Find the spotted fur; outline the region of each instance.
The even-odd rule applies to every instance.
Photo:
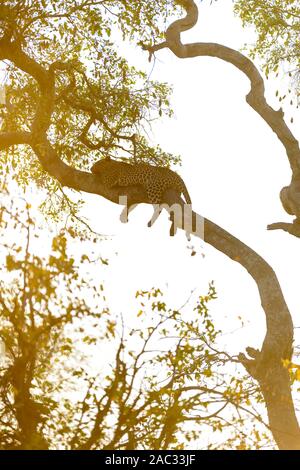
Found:
[[[163,194],[168,189],[174,189],[183,194],[187,204],[191,204],[191,199],[185,184],[179,175],[170,169],[163,167],[155,166],[145,163],[130,164],[113,160],[109,158],[105,158],[95,163],[91,169],[93,173],[99,174],[103,183],[109,187],[118,186],[127,186],[140,185],[144,187],[150,204],[159,204],[163,203]]]

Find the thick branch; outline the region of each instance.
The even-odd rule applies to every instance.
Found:
[[[7,38],[0,39],[0,59],[6,59],[11,61],[18,67],[36,79],[40,87],[40,98],[31,128],[31,132],[18,132],[0,133],[0,149],[4,149],[10,146],[20,144],[30,144],[37,156],[44,169],[52,176],[59,181],[62,186],[67,186],[78,190],[101,195],[107,199],[118,204],[120,195],[127,195],[129,205],[136,200],[147,203],[148,201],[147,195],[142,187],[134,187],[128,188],[125,193],[124,188],[117,187],[109,188],[101,183],[100,178],[95,175],[74,169],[63,162],[59,157],[47,138],[47,131],[50,125],[56,99],[55,90],[55,72],[64,70],[68,72],[73,64],[66,64],[59,61],[52,64],[48,70],[44,68],[22,51],[19,44],[10,42]],[[95,112],[94,108],[89,104],[70,100],[71,105],[94,116]],[[122,136],[115,133],[96,112],[95,118],[100,120],[103,125],[115,138],[122,139],[126,139],[132,141],[135,137],[127,136]]]
[[[275,133],[285,148],[293,174],[291,183],[289,187],[289,205],[293,205],[293,215],[300,219],[300,154],[299,143],[285,123],[282,109],[275,111],[267,102],[264,93],[264,84],[262,76],[252,61],[239,52],[223,45],[212,43],[199,43],[183,44],[181,41],[181,33],[191,28],[197,23],[198,15],[198,8],[193,0],[176,0],[186,9],[186,14],[185,18],[180,19],[171,24],[166,31],[166,41],[160,44],[152,46],[147,46],[143,45],[143,48],[149,51],[151,57],[154,52],[164,48],[169,48],[178,58],[189,58],[203,56],[215,57],[230,63],[243,72],[249,78],[251,85],[251,89],[246,98],[247,103],[258,113]]]
[[[267,330],[261,351],[255,351],[251,348],[247,348],[247,352],[251,355],[251,359],[247,359],[243,354],[240,359],[247,370],[259,383],[266,402],[269,419],[269,423],[275,439],[280,449],[300,449],[300,431],[295,412],[291,394],[289,374],[287,369],[282,364],[282,360],[291,356],[293,339],[293,326],[291,316],[285,301],[276,275],[267,262],[249,247],[217,225],[207,219],[201,224],[201,217],[195,211],[184,221],[188,226],[199,227],[192,233],[196,236],[200,237],[204,236],[205,241],[222,253],[245,268],[256,283],[261,300],[261,304],[266,316]],[[168,205],[179,204],[184,204],[177,194],[168,190],[165,195],[165,201]]]
[[[239,52],[223,45],[212,43],[199,43],[183,44],[181,41],[181,33],[191,28],[197,23],[198,17],[198,8],[193,0],[185,0],[180,2],[185,8],[187,13],[185,18],[176,21],[169,26],[166,32],[166,41],[160,45],[145,47],[151,53],[164,47],[168,47],[178,58],[190,58],[202,56],[216,57],[232,64],[244,73],[249,79],[251,83],[251,89],[246,99],[248,103],[265,121],[272,129],[276,134],[284,146],[286,150],[292,170],[298,173],[300,170],[300,153],[299,144],[284,121],[282,110],[276,111],[267,104],[264,94],[264,83],[262,77],[252,61]]]
[[[249,273],[256,282],[260,295],[262,306],[265,312],[267,325],[267,331],[261,352],[250,359],[241,354],[240,358],[247,370],[259,383],[266,402],[270,425],[275,439],[280,449],[300,449],[300,432],[291,395],[289,374],[282,364],[282,360],[291,356],[293,337],[293,327],[292,320],[275,273],[265,261],[248,247],[228,233],[208,220],[205,220],[205,240],[220,251],[241,264]],[[289,192],[285,191],[285,201],[284,208],[291,214],[300,215],[300,205],[296,205],[300,166],[300,155],[299,144],[285,123],[282,110],[276,111],[267,104],[264,94],[264,82],[259,72],[253,63],[239,52],[219,44],[205,43],[182,44],[180,33],[191,28],[197,23],[198,15],[198,10],[194,0],[177,0],[186,9],[186,17],[176,21],[166,30],[166,41],[158,46],[143,47],[152,54],[157,50],[167,47],[179,58],[189,58],[201,56],[207,56],[216,57],[232,64],[240,70],[250,79],[251,89],[246,99],[248,103],[265,121],[275,133],[284,146],[293,172],[293,177]],[[199,216],[193,212],[193,227]],[[174,202],[175,195],[170,195],[170,202]]]
[[[0,60],[4,60],[7,59],[14,63],[16,67],[32,76],[32,77],[36,79],[42,89],[47,89],[49,77],[46,69],[45,69],[33,59],[28,56],[21,48],[19,42],[11,42],[9,37],[4,36],[4,37],[0,39]]]
[[[279,222],[268,225],[267,229],[270,230],[282,230],[291,234],[298,238],[300,238],[300,228],[299,219],[295,219],[294,223]]]
[[[300,434],[291,397],[288,371],[282,365],[282,359],[289,358],[291,354],[293,335],[292,321],[275,274],[271,268],[262,258],[241,242],[209,220],[205,220],[205,241],[233,260],[239,262],[249,273],[257,284],[267,323],[267,332],[261,352],[252,359],[242,358],[245,367],[259,382],[267,404],[270,424],[275,438],[280,448],[285,449],[289,448],[300,449]],[[40,85],[41,97],[32,127],[30,143],[45,170],[62,184],[78,190],[101,195],[117,204],[120,195],[128,195],[128,205],[149,201],[142,186],[105,188],[98,176],[77,170],[62,162],[48,140],[46,133],[50,123],[55,101],[55,70],[46,70],[29,57],[14,44],[0,41],[0,58],[11,60],[15,65],[35,78]],[[218,57],[232,63],[246,74],[251,82],[251,90],[247,99],[253,108],[260,114],[276,133],[286,148],[293,171],[299,172],[299,146],[284,122],[282,113],[275,111],[267,105],[264,95],[264,88],[262,79],[252,62],[241,54],[222,45],[197,43],[183,46],[180,40],[180,32],[188,29],[194,25],[197,20],[197,9],[193,0],[180,0],[187,7],[187,15],[185,19],[176,21],[169,27],[166,35],[167,45],[178,57],[192,57],[203,55]],[[172,190],[165,192],[164,202],[170,206],[184,203]],[[196,220],[201,221],[201,217],[193,212],[192,217],[193,225],[197,227]],[[202,237],[201,231],[194,230],[193,235]],[[89,113],[91,109],[85,109]]]
[[[9,147],[15,145],[26,144],[30,144],[31,142],[31,133],[27,132],[23,132],[19,131],[21,132],[8,132],[0,133],[0,150],[4,150]]]

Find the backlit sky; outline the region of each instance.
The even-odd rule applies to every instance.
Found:
[[[263,120],[246,104],[245,97],[249,90],[248,79],[231,65],[214,58],[177,59],[168,49],[156,53],[156,62],[151,78],[171,83],[174,88],[172,103],[176,119],[159,121],[154,125],[151,137],[153,144],[159,143],[166,151],[182,155],[182,168],[177,169],[185,181],[192,198],[194,210],[218,224],[254,249],[269,262],[277,274],[296,326],[300,326],[299,293],[300,240],[280,231],[268,232],[266,227],[268,223],[291,220],[281,207],[279,196],[280,189],[290,182],[290,170],[284,148]],[[213,311],[218,325],[229,334],[224,336],[225,345],[233,352],[238,352],[246,346],[260,346],[264,336],[265,320],[255,283],[244,269],[198,239],[192,241],[197,251],[197,256],[191,257],[183,232],[172,239],[168,236],[169,224],[165,213],[150,230],[146,225],[151,213],[151,207],[141,206],[132,213],[128,225],[118,222],[121,208],[97,196],[88,196],[83,214],[89,218],[94,228],[102,233],[114,234],[110,247],[118,256],[111,255],[105,278],[108,302],[115,310],[130,316],[130,306],[134,306],[134,295],[137,289],[149,289],[154,286],[162,287],[170,304],[175,308],[182,304],[194,288],[199,293],[206,293],[209,281],[214,280],[219,298],[214,304]],[[198,25],[183,36],[185,42],[201,41],[216,42],[240,50],[246,42],[254,42],[254,31],[242,29],[240,19],[233,17],[231,0],[201,5]],[[131,64],[150,73],[153,65],[148,63],[148,55],[133,45],[123,44],[119,47]],[[279,104],[274,91],[284,83],[271,78],[265,83],[268,102],[278,110]],[[293,114],[294,124],[290,127],[296,135],[299,128],[299,111],[286,107],[287,123]],[[234,333],[241,325],[240,316],[247,327]]]
[[[153,126],[151,137],[153,145],[160,144],[165,151],[182,155],[182,167],[176,169],[184,179],[192,199],[194,210],[224,228],[260,254],[275,270],[294,320],[296,332],[300,332],[300,240],[280,231],[266,231],[266,225],[275,222],[292,220],[281,208],[279,197],[280,189],[289,183],[291,174],[284,148],[264,121],[246,104],[245,97],[250,88],[248,79],[230,64],[211,58],[178,59],[168,50],[158,51],[154,68],[148,61],[148,55],[132,44],[121,43],[119,49],[132,65],[151,74],[151,79],[167,82],[173,85],[172,106],[175,112],[175,118],[157,121]],[[136,324],[139,307],[135,298],[136,291],[158,287],[163,291],[168,306],[178,309],[194,291],[194,296],[207,293],[209,281],[214,280],[219,299],[210,305],[216,325],[224,332],[221,340],[226,351],[235,355],[249,346],[260,348],[265,332],[265,318],[255,283],[242,267],[199,239],[192,239],[192,243],[187,243],[184,232],[180,232],[170,239],[168,215],[163,213],[151,229],[146,226],[153,208],[142,205],[131,214],[128,224],[120,224],[119,217],[122,208],[98,196],[84,195],[86,202],[81,214],[88,218],[91,226],[100,233],[113,235],[111,239],[101,242],[97,248],[99,255],[109,258],[109,266],[87,267],[96,278],[103,278],[108,305],[115,314],[122,313],[125,324],[129,327]],[[200,4],[198,25],[182,36],[185,42],[215,42],[240,50],[246,42],[254,42],[254,31],[242,29],[240,20],[232,15],[232,0],[222,0],[210,5],[206,2]],[[280,105],[275,95],[276,90],[287,83],[273,78],[266,82],[266,93],[269,104],[278,109]],[[295,108],[284,107],[287,122],[294,116],[294,122],[290,126],[296,137],[300,137],[300,117]],[[102,354],[95,354],[91,367],[102,367],[110,356],[109,345],[103,343],[100,347]],[[196,248],[196,256],[191,256],[190,244]],[[46,247],[41,245],[37,249],[44,253]],[[295,343],[300,344],[299,333]]]
[[[175,112],[175,119],[157,121],[150,136],[153,144],[160,144],[164,150],[182,155],[182,167],[177,169],[185,181],[192,198],[194,210],[218,224],[255,250],[269,262],[277,274],[296,326],[300,326],[299,295],[300,240],[280,231],[267,232],[268,223],[291,220],[282,209],[279,198],[280,189],[290,182],[290,170],[284,148],[263,120],[246,104],[245,97],[249,90],[249,80],[230,64],[211,58],[177,59],[168,49],[157,52],[155,66],[148,63],[148,55],[132,44],[121,43],[120,50],[130,63],[150,74],[152,79],[168,82],[174,86],[172,105]],[[88,217],[93,228],[101,233],[113,234],[112,240],[99,244],[99,252],[109,256],[110,263],[103,273],[109,306],[116,312],[122,312],[128,324],[136,322],[136,305],[134,297],[137,290],[159,287],[164,291],[168,304],[176,309],[184,303],[195,288],[195,295],[206,293],[210,281],[214,280],[219,298],[213,305],[213,313],[218,326],[225,332],[224,344],[230,352],[236,353],[248,346],[260,347],[265,331],[265,319],[255,283],[245,270],[199,239],[191,240],[198,254],[192,258],[183,232],[169,238],[169,221],[164,213],[150,230],[147,225],[152,209],[144,205],[136,209],[130,216],[129,224],[119,223],[121,208],[98,196],[87,195],[82,215]],[[240,50],[246,42],[254,42],[254,31],[242,29],[240,19],[233,17],[231,0],[223,0],[210,5],[206,2],[200,4],[198,25],[183,36],[185,42],[201,41],[216,42]],[[266,92],[269,103],[278,110],[279,104],[274,92],[284,84],[274,78],[266,81]],[[285,107],[287,122],[294,116],[294,124],[290,124],[292,131],[299,137],[300,122],[298,110]],[[241,318],[246,327],[241,329]]]

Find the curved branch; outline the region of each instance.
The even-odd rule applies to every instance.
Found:
[[[28,56],[21,48],[19,42],[15,41],[11,41],[11,38],[5,36],[0,39],[0,60],[9,60],[14,63],[16,67],[32,76],[32,77],[36,79],[42,89],[47,90],[49,77],[46,69],[45,69],[33,59]]]
[[[21,131],[17,132],[6,132],[0,133],[0,150],[4,150],[14,145],[29,144],[30,146],[31,142],[31,133],[29,132],[24,132]]]
[[[298,238],[300,238],[300,228],[299,219],[294,219],[296,220],[292,223],[281,222],[273,223],[267,226],[267,230],[282,230],[289,233],[294,236]]]
[[[291,395],[289,373],[282,363],[282,359],[291,357],[293,337],[293,326],[291,317],[276,276],[271,267],[256,253],[237,239],[210,221],[205,219],[205,241],[210,244],[233,260],[239,262],[249,273],[256,283],[259,291],[262,306],[266,316],[267,330],[261,352],[252,353],[252,348],[247,349],[250,359],[241,354],[239,358],[247,370],[259,383],[266,402],[270,425],[275,439],[280,449],[300,449],[300,432]],[[166,41],[161,44],[147,47],[143,46],[152,55],[155,51],[168,47],[178,58],[189,58],[201,56],[207,56],[216,57],[232,64],[244,73],[250,80],[251,88],[246,98],[248,103],[265,121],[275,133],[284,146],[289,160],[293,175],[289,191],[285,187],[285,194],[284,209],[288,208],[288,212],[300,217],[300,204],[296,204],[300,194],[298,190],[300,186],[300,153],[299,144],[284,121],[283,110],[276,111],[268,105],[264,93],[264,82],[257,68],[249,59],[239,52],[219,44],[209,43],[202,43],[182,44],[181,39],[181,32],[191,29],[198,21],[198,8],[193,0],[176,0],[186,11],[186,16],[172,23],[166,31]],[[192,218],[192,227],[199,216],[194,212]],[[174,196],[170,196],[170,202],[174,203]]]
[[[267,405],[270,423],[275,439],[281,449],[300,449],[300,433],[291,396],[288,370],[282,366],[282,359],[290,359],[293,337],[293,327],[290,314],[282,294],[280,286],[273,270],[261,257],[243,243],[209,220],[205,220],[205,241],[245,268],[256,282],[267,321],[267,331],[262,350],[248,359],[244,356],[239,357],[251,375],[259,381]],[[120,195],[127,195],[128,205],[145,202],[149,202],[143,186],[107,188],[101,181],[101,177],[75,169],[61,161],[55,150],[48,141],[46,133],[50,124],[55,102],[55,67],[49,70],[45,69],[30,58],[14,44],[0,41],[0,58],[11,60],[15,65],[35,78],[40,86],[41,95],[30,135],[30,144],[40,161],[44,169],[64,186],[68,186],[77,190],[100,195],[118,204]],[[252,87],[248,99],[251,105],[271,126],[280,137],[286,148],[293,170],[298,171],[299,145],[286,126],[281,112],[277,112],[268,106],[265,100],[262,79],[253,64],[241,54],[228,48],[214,44],[194,44],[183,46],[180,40],[180,32],[190,28],[197,20],[197,9],[193,0],[181,0],[188,13],[185,19],[176,21],[169,27],[166,35],[168,47],[180,57],[194,57],[198,55],[209,55],[227,60],[242,70],[250,79]],[[164,194],[164,200],[170,207],[174,204],[179,204],[183,207],[184,203],[177,194],[169,190]],[[189,225],[197,228],[197,221],[202,220],[200,216],[193,211]],[[196,230],[191,233],[202,238],[201,230]],[[3,143],[6,139],[2,134]],[[252,355],[250,347],[248,354]],[[8,138],[5,145],[9,144]]]
[[[269,418],[269,423],[276,441],[280,449],[300,449],[300,431],[296,416],[291,394],[289,373],[282,363],[283,359],[291,357],[293,342],[293,326],[291,316],[282,293],[281,288],[275,273],[265,260],[249,247],[229,233],[209,220],[204,218],[204,241],[209,244],[246,269],[256,284],[259,292],[262,307],[266,317],[267,330],[261,351],[257,351],[252,348],[246,348],[250,359],[241,353],[239,359],[252,377],[258,381],[265,399]],[[192,212],[184,221],[187,226],[200,228],[192,232],[194,236],[203,238],[203,220],[199,214]],[[168,205],[179,204],[183,207],[184,203],[174,191],[168,190],[165,195],[165,200]]]
[[[299,143],[290,130],[284,120],[284,114],[281,108],[277,111],[268,105],[265,96],[264,82],[260,73],[252,61],[238,51],[222,45],[213,43],[199,43],[183,44],[181,40],[181,33],[191,28],[197,23],[198,17],[198,8],[193,0],[177,0],[177,3],[183,6],[186,11],[186,16],[176,21],[169,26],[166,32],[166,41],[160,44],[152,46],[147,46],[143,45],[143,49],[148,50],[150,54],[150,59],[154,52],[164,48],[169,48],[178,58],[189,58],[203,56],[215,57],[232,64],[244,73],[249,79],[251,84],[251,88],[246,98],[247,103],[258,113],[275,133],[285,148],[293,174],[289,194],[291,201],[297,201],[293,209],[293,215],[300,219],[300,196],[298,191],[300,184],[300,154]]]
[[[178,58],[190,58],[202,56],[206,56],[215,57],[230,63],[239,69],[247,76],[251,83],[251,89],[246,99],[249,105],[260,115],[276,134],[284,146],[286,150],[292,170],[298,173],[300,172],[300,153],[299,144],[284,121],[282,109],[275,111],[272,107],[268,105],[264,93],[264,82],[260,73],[252,61],[238,51],[222,45],[213,43],[198,43],[184,44],[181,41],[181,33],[192,28],[197,23],[198,17],[198,8],[193,0],[184,0],[181,2],[177,2],[183,5],[187,13],[185,18],[177,20],[169,26],[166,32],[166,40],[162,45],[148,46],[150,47],[142,46],[152,53],[164,47],[169,48]]]
[[[84,129],[82,134],[87,133],[93,122],[98,121],[109,134],[114,138],[118,140],[125,140],[134,143],[135,138],[135,134],[131,135],[123,135],[119,134],[113,129],[108,124],[105,119],[93,105],[87,101],[79,100],[75,95],[71,98],[67,96],[63,96],[63,101],[71,107],[78,110],[82,111],[86,113],[91,117],[87,125]]]

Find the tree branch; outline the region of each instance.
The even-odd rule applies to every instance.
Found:
[[[291,357],[293,338],[293,326],[291,316],[282,293],[276,274],[266,261],[249,247],[229,233],[209,220],[204,218],[204,240],[219,251],[245,268],[256,283],[261,300],[261,304],[266,316],[267,330],[261,351],[255,351],[251,348],[247,348],[247,352],[252,355],[250,360],[244,355],[240,355],[239,359],[252,377],[258,381],[265,399],[269,418],[269,423],[276,441],[280,449],[300,449],[300,431],[291,394],[289,373],[282,363],[283,359]],[[184,219],[186,224],[199,228],[191,233],[195,236],[202,237],[202,227],[199,214],[192,212],[189,217],[193,220]],[[184,204],[173,191],[166,191],[165,198],[167,204]]]
[[[0,40],[0,60],[4,60],[6,59],[14,63],[16,67],[32,76],[39,84],[41,89],[45,90],[48,86],[49,82],[49,76],[46,69],[44,68],[33,59],[28,56],[22,49],[18,41],[11,41],[11,37],[3,36]]]
[[[299,219],[294,219],[296,220],[292,223],[281,222],[273,223],[267,226],[268,231],[269,230],[282,230],[291,234],[299,238],[300,238],[300,228]]]
[[[29,132],[25,132],[19,131],[21,132],[8,132],[0,133],[0,151],[8,148],[11,146],[16,145],[27,144],[31,145],[31,133]]]
[[[204,222],[205,241],[245,268],[256,282],[267,322],[267,331],[261,352],[248,360],[245,356],[239,357],[246,368],[253,377],[258,380],[265,398],[268,410],[270,425],[280,449],[300,449],[300,433],[291,396],[288,370],[282,366],[282,359],[290,358],[293,338],[293,327],[291,317],[276,276],[271,267],[256,253],[247,246],[227,232],[207,219]],[[13,62],[16,66],[36,79],[40,87],[40,100],[32,126],[29,142],[45,170],[62,184],[80,191],[98,194],[115,203],[119,203],[119,196],[124,195],[128,196],[128,205],[145,202],[149,202],[143,186],[107,188],[98,176],[72,168],[62,161],[48,140],[46,134],[50,124],[55,102],[55,67],[47,70],[25,54],[18,45],[3,39],[0,42],[0,59],[7,59]],[[275,111],[265,102],[263,81],[258,71],[251,61],[238,52],[217,44],[205,44],[201,43],[182,45],[180,38],[180,33],[192,27],[197,21],[197,8],[193,0],[181,0],[187,11],[186,17],[173,23],[168,29],[166,35],[167,46],[179,57],[194,57],[207,55],[220,58],[235,65],[247,75],[251,82],[251,90],[247,98],[248,103],[257,111],[276,133],[286,149],[294,175],[299,175],[299,145],[286,125],[281,111]],[[202,236],[202,218],[194,212],[190,214],[189,226],[196,228],[191,232],[198,237]],[[164,193],[164,202],[171,206],[178,203],[184,208],[184,203],[174,191],[169,190]],[[13,145],[18,141],[6,140],[2,133],[3,142]],[[148,47],[151,53],[155,48]],[[157,50],[163,47],[155,46]],[[178,227],[183,228],[183,223]]]
[[[249,273],[257,284],[263,308],[266,316],[267,330],[262,349],[249,359],[244,355],[240,355],[240,359],[247,370],[259,383],[266,402],[270,425],[275,439],[280,449],[300,449],[300,431],[291,395],[289,373],[282,363],[283,359],[292,356],[293,326],[291,317],[276,276],[271,267],[256,253],[240,241],[212,222],[206,219],[204,223],[204,240],[233,260],[239,262]],[[288,213],[300,217],[300,155],[299,144],[285,123],[282,109],[276,111],[267,104],[264,94],[264,82],[258,70],[250,60],[239,52],[219,44],[209,43],[202,43],[182,44],[181,39],[181,33],[191,28],[198,22],[198,8],[193,0],[176,0],[186,11],[186,16],[172,23],[166,31],[166,41],[161,44],[147,47],[143,46],[151,54],[160,49],[167,47],[179,58],[189,58],[201,56],[207,56],[216,57],[232,64],[244,73],[250,80],[251,88],[245,100],[260,115],[276,134],[284,146],[289,160],[293,175],[291,184],[289,188],[285,188],[283,206]],[[200,216],[193,212],[190,217],[189,226],[197,227],[196,223]],[[169,193],[165,199],[169,199],[169,204],[180,203],[177,195]],[[201,236],[200,232],[193,235]]]
[[[300,194],[298,190],[300,183],[300,154],[299,143],[290,130],[284,120],[284,114],[281,108],[277,111],[268,105],[264,93],[265,93],[264,82],[260,73],[252,61],[238,51],[222,45],[213,43],[199,43],[183,44],[181,40],[181,33],[192,28],[197,23],[198,17],[198,8],[193,0],[177,0],[177,3],[183,6],[187,12],[185,17],[174,22],[169,26],[166,32],[166,41],[158,45],[148,46],[142,45],[143,49],[148,50],[151,57],[154,52],[167,47],[179,58],[189,58],[203,56],[215,57],[232,64],[244,73],[249,79],[251,84],[251,88],[246,98],[247,103],[258,113],[275,133],[285,148],[293,174],[290,189],[290,197],[296,201],[293,214],[300,218]]]

